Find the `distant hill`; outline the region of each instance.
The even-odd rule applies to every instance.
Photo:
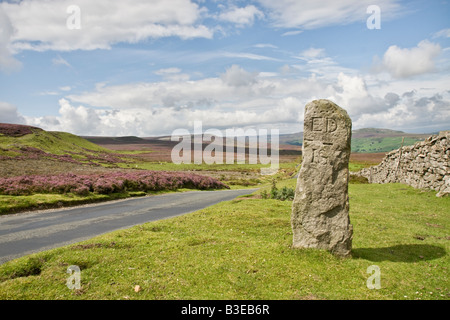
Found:
[[[138,137],[134,136],[116,137],[95,137],[87,136],[81,137],[68,133],[47,131],[31,126],[0,123],[0,159],[11,159],[45,157],[64,161],[95,164],[119,162],[120,155],[115,154],[113,150],[134,150],[138,145],[141,150],[153,150],[155,154],[164,152],[170,157],[170,151],[177,142],[170,141],[170,137]],[[388,129],[372,128],[365,128],[352,131],[352,152],[359,153],[371,153],[388,152],[399,148],[404,137],[404,145],[411,145],[426,138],[432,134],[413,134]],[[301,146],[303,141],[303,132],[287,134],[280,134],[279,139],[280,146]],[[296,149],[289,150],[289,147],[280,147],[281,151],[288,154],[301,151]]]
[[[285,134],[281,134],[279,137],[279,143],[281,144],[285,144],[292,145],[301,146],[303,141],[303,132],[298,132],[300,133]]]
[[[97,165],[107,163],[111,164],[119,161],[118,155],[114,154],[111,150],[102,147],[78,136],[65,132],[46,131],[40,128],[25,125],[7,124],[0,123],[0,160],[17,159],[42,159],[42,158],[68,162],[93,164]]]
[[[375,128],[362,128],[364,129],[352,130],[352,152],[369,153],[388,152],[397,149],[401,146],[403,137],[404,139],[404,145],[411,145],[418,141],[422,141],[432,134],[412,134],[394,130]],[[299,131],[299,133],[285,134],[280,135],[280,144],[301,145],[303,138],[303,133]]]
[[[388,152],[400,148],[402,145],[402,141],[404,138],[403,146],[412,145],[418,141],[424,140],[431,135],[431,133],[425,134],[413,134],[400,131],[396,131],[388,129],[368,128],[365,128],[352,131],[352,152],[367,153]]]
[[[172,151],[175,146],[179,144],[179,141],[172,141],[170,136],[142,137],[128,136],[130,137],[117,137],[83,136],[89,141],[98,144],[103,147],[113,150],[122,151],[138,151],[144,152],[135,156],[143,158],[148,161],[161,161],[168,162],[172,161]],[[211,139],[211,135],[203,135],[203,139],[201,145],[202,150],[209,146],[213,145],[217,146],[221,145],[224,147],[228,145],[234,147],[232,152],[237,153],[242,152],[238,147],[243,146],[240,139],[233,139],[225,137],[220,138],[216,137]],[[281,144],[278,153],[280,157],[280,161],[294,159],[301,155],[301,148],[297,145]],[[202,137],[190,134],[191,144],[191,151],[195,150]],[[249,141],[247,139],[244,151],[243,152],[248,155],[250,150],[248,145]],[[270,156],[270,135],[268,138],[268,150],[267,152]]]
[[[407,134],[406,132],[396,130],[377,128],[362,128],[364,129],[353,130],[352,133],[352,138],[359,138],[374,137],[378,138],[387,136],[391,137],[396,136],[401,136]]]
[[[144,138],[142,138],[134,136],[112,137],[94,136],[81,136],[82,138],[87,140],[98,145],[113,145],[134,144],[145,144],[149,142]]]
[[[404,139],[403,145],[411,145],[418,141],[425,139],[432,134],[412,134],[394,130],[378,128],[365,128],[352,131],[352,152],[357,153],[377,153],[388,152],[397,149],[401,146],[403,137]],[[178,142],[170,142],[170,136],[161,136],[159,137],[85,137],[87,140],[109,148],[116,149],[115,145],[119,146],[128,144],[138,146],[150,145],[159,149],[159,145],[163,146],[167,144],[166,148],[172,147]],[[296,132],[298,133],[282,134],[279,137],[279,143],[284,153],[287,146],[301,146],[303,141],[303,132]],[[194,141],[193,136],[190,137]],[[120,150],[118,146],[116,150]]]
[[[13,124],[0,123],[0,135],[12,137],[19,137],[36,132],[38,132],[43,131],[43,130],[37,127],[29,126],[25,125]]]

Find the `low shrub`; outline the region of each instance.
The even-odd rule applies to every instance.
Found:
[[[356,184],[368,184],[369,182],[367,178],[362,176],[351,174],[350,173],[349,179],[349,183]]]
[[[264,199],[274,199],[283,201],[288,200],[292,201],[294,199],[295,191],[293,188],[289,188],[285,186],[279,190],[276,186],[276,184],[275,179],[272,183],[271,189],[269,194],[265,189],[261,193],[261,197]]]
[[[55,175],[39,175],[21,176],[5,178],[0,178],[0,194],[9,195],[27,195],[35,193],[53,193],[58,194],[73,193],[79,195],[87,195],[91,192],[102,194],[107,194],[124,192],[129,191],[150,191],[173,190],[184,188],[201,189],[199,190],[230,188],[218,180],[213,178],[190,173],[178,172],[152,171],[139,171],[137,172],[116,172],[88,175],[63,174]]]

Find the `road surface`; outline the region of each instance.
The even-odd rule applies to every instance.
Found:
[[[238,196],[252,193],[257,189],[246,189],[242,190],[198,191],[174,193],[115,201],[91,205],[61,209],[30,212],[0,216],[0,264],[28,254],[66,245],[88,239],[101,234],[151,221],[163,219],[195,211],[223,201],[231,200]]]

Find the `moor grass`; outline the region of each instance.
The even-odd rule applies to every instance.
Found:
[[[0,266],[0,299],[170,299],[289,299],[437,299],[448,300],[450,296],[449,265],[448,251],[450,247],[448,217],[450,198],[437,198],[434,192],[417,190],[402,184],[351,184],[349,188],[350,200],[350,217],[354,230],[352,258],[340,259],[323,250],[291,249],[292,233],[290,222],[291,202],[259,198],[253,195],[218,204],[196,212],[165,220],[148,223],[96,237],[90,240],[13,260]],[[76,264],[81,270],[81,289],[69,289],[67,268]],[[380,268],[381,289],[369,289],[366,284],[371,274],[366,271],[373,264]],[[295,178],[279,182],[278,187],[295,187]],[[138,285],[141,290],[133,290]]]
[[[450,238],[448,220],[450,209],[450,198],[436,198],[435,192],[417,190],[402,184],[350,184],[350,218],[354,229],[352,258],[338,259],[326,251],[307,249],[291,249],[292,235],[290,220],[292,202],[263,198],[262,193],[271,191],[272,182],[276,180],[278,189],[295,187],[296,179],[288,179],[298,173],[300,157],[281,162],[279,174],[265,177],[258,174],[263,165],[236,164],[228,165],[176,165],[160,159],[149,161],[151,153],[107,150],[75,136],[37,131],[32,135],[16,137],[0,136],[0,177],[39,174],[44,175],[68,172],[80,174],[106,174],[117,171],[144,170],[187,171],[213,177],[229,185],[232,189],[257,186],[260,190],[251,195],[215,205],[187,215],[149,223],[99,236],[86,241],[16,259],[0,265],[0,299],[7,300],[43,299],[48,300],[147,299],[151,300],[172,299],[289,299],[396,299],[448,300],[450,296],[449,264],[448,252]],[[24,196],[0,196],[1,211],[5,213],[33,209],[43,209],[146,195],[145,191],[104,195],[91,193],[85,196],[70,194],[35,194]],[[379,163],[385,153],[374,154],[352,154],[351,171]],[[67,268],[74,265],[81,269],[81,289],[69,289]],[[380,268],[381,289],[369,289],[366,284],[370,276],[367,269],[374,264]],[[29,147],[45,149],[54,158],[30,157],[23,152]],[[68,153],[74,161],[65,161]],[[128,160],[116,162],[122,155]],[[54,155],[61,155],[61,162]]]

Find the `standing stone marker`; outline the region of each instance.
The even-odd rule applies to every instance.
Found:
[[[292,209],[291,221],[293,232],[293,248],[309,248],[326,249],[337,256],[344,257],[349,256],[351,252],[353,229],[349,217],[349,206],[348,187],[349,173],[348,166],[351,149],[351,139],[352,125],[351,120],[346,111],[330,101],[322,99],[313,101],[305,105],[303,143],[302,149],[303,159],[298,179]]]

